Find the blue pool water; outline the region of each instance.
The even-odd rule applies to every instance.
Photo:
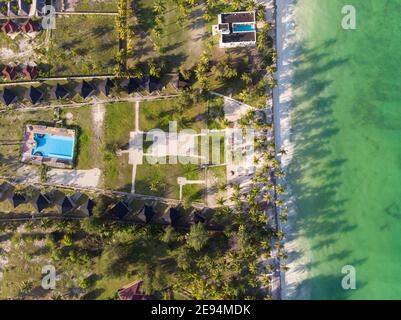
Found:
[[[74,142],[74,138],[70,137],[54,135],[44,135],[42,136],[35,133],[34,138],[37,144],[36,148],[32,150],[32,154],[39,153],[44,157],[64,159],[68,160],[72,160],[73,156]]]
[[[233,24],[233,32],[251,32],[255,31],[255,24],[251,23],[247,24]]]

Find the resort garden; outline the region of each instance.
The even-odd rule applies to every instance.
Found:
[[[105,15],[61,15],[56,19],[56,30],[44,31],[33,40],[42,45],[32,45],[34,59],[40,70],[39,81],[32,85],[43,93],[42,100],[35,105],[25,96],[31,85],[16,79],[16,84],[9,87],[19,102],[0,107],[0,177],[24,188],[29,184],[42,189],[57,186],[67,193],[77,190],[91,190],[96,203],[92,216],[75,220],[61,215],[56,219],[43,217],[29,222],[0,222],[2,244],[6,247],[8,263],[3,272],[0,298],[107,299],[117,298],[117,289],[134,280],[143,280],[145,294],[164,299],[224,299],[271,298],[272,275],[278,268],[273,252],[278,254],[278,261],[286,257],[281,242],[283,235],[270,214],[283,205],[280,196],[285,190],[276,183],[283,176],[276,159],[274,142],[263,136],[255,141],[263,156],[253,161],[267,163],[255,172],[246,190],[239,185],[226,183],[230,174],[225,164],[217,165],[172,164],[166,165],[132,164],[132,135],[143,135],[155,128],[167,130],[170,121],[176,121],[179,129],[192,129],[199,133],[202,129],[223,130],[232,126],[224,111],[227,98],[236,100],[253,109],[264,109],[273,87],[276,58],[270,33],[270,24],[264,19],[265,8],[252,1],[130,0],[108,1],[104,7],[97,1],[81,0],[76,2],[75,11],[102,11]],[[23,131],[27,123],[76,130],[74,169],[63,171],[42,165],[21,164]],[[135,211],[150,200],[160,203],[181,203],[180,209],[188,218],[193,205],[214,207],[213,221],[219,228],[209,228],[201,223],[194,223],[181,229],[158,224],[143,225],[124,219],[110,219],[110,206],[123,197]],[[260,30],[256,47],[219,49],[217,37],[212,35],[211,28],[216,22],[218,13],[256,9]],[[40,265],[50,262],[55,265],[61,280],[54,292],[44,291],[39,286]],[[253,118],[254,112],[248,112],[237,121],[239,126],[253,125],[272,135],[272,121],[260,123]],[[22,207],[15,211],[0,202],[2,218],[32,215],[28,208]],[[182,200],[178,181],[180,177],[206,183],[184,185]],[[16,54],[23,48],[8,40],[5,45]],[[82,95],[84,81],[88,83],[90,94]],[[0,56],[0,64],[7,65],[9,61]],[[105,93],[104,80],[112,83]],[[281,212],[285,220],[287,214],[285,208]],[[22,60],[13,63],[27,63]]]

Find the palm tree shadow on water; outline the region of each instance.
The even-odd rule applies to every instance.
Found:
[[[337,40],[331,39],[318,46],[310,48],[307,43],[297,49],[294,65],[295,71],[292,79],[293,97],[293,103],[291,107],[291,142],[294,146],[293,158],[288,166],[288,179],[294,200],[295,215],[289,218],[290,229],[287,233],[287,241],[291,242],[301,236],[309,243],[311,252],[307,252],[308,248],[296,249],[288,252],[288,264],[295,267],[295,273],[307,272],[308,276],[292,287],[287,298],[338,299],[345,299],[350,297],[351,291],[345,291],[341,286],[342,273],[341,268],[345,265],[357,266],[365,263],[366,259],[355,261],[352,257],[353,248],[337,252],[317,255],[313,253],[324,250],[328,252],[327,249],[341,241],[341,236],[351,231],[358,226],[349,223],[344,206],[349,199],[339,197],[338,191],[344,182],[342,178],[342,169],[347,160],[342,154],[333,154],[330,145],[340,130],[334,115],[334,108],[337,96],[328,94],[329,88],[335,80],[330,77],[332,70],[346,63],[347,59],[330,60],[330,51],[336,50]],[[314,257],[305,264],[304,255]],[[363,287],[366,283],[358,282],[358,288]],[[331,271],[322,273],[321,270]]]

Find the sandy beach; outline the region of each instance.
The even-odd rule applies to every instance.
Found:
[[[274,90],[275,130],[276,144],[277,150],[284,149],[288,152],[286,155],[281,156],[281,162],[284,170],[287,172],[294,152],[294,146],[291,140],[291,109],[292,105],[293,91],[291,86],[293,74],[293,64],[296,58],[297,46],[295,15],[296,6],[294,0],[277,0],[277,34],[278,71],[276,76],[278,80],[278,87]],[[308,299],[310,295],[308,288],[298,286],[308,277],[309,249],[308,251],[305,241],[302,240],[302,235],[294,232],[291,227],[292,223],[296,218],[296,206],[292,194],[290,185],[286,184],[287,193],[288,193],[286,201],[289,211],[287,224],[283,226],[286,236],[285,250],[288,256],[287,266],[290,270],[282,274],[281,285],[281,295],[282,299]]]

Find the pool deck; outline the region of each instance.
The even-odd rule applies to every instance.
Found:
[[[53,158],[41,156],[36,156],[31,153],[36,146],[36,142],[34,138],[34,134],[52,135],[63,136],[75,138],[75,131],[70,129],[62,128],[49,127],[38,125],[33,125],[27,124],[24,136],[24,141],[22,149],[22,162],[26,163],[37,164],[44,164],[51,167],[62,168],[72,168],[73,164],[72,160],[63,159],[57,158]]]

